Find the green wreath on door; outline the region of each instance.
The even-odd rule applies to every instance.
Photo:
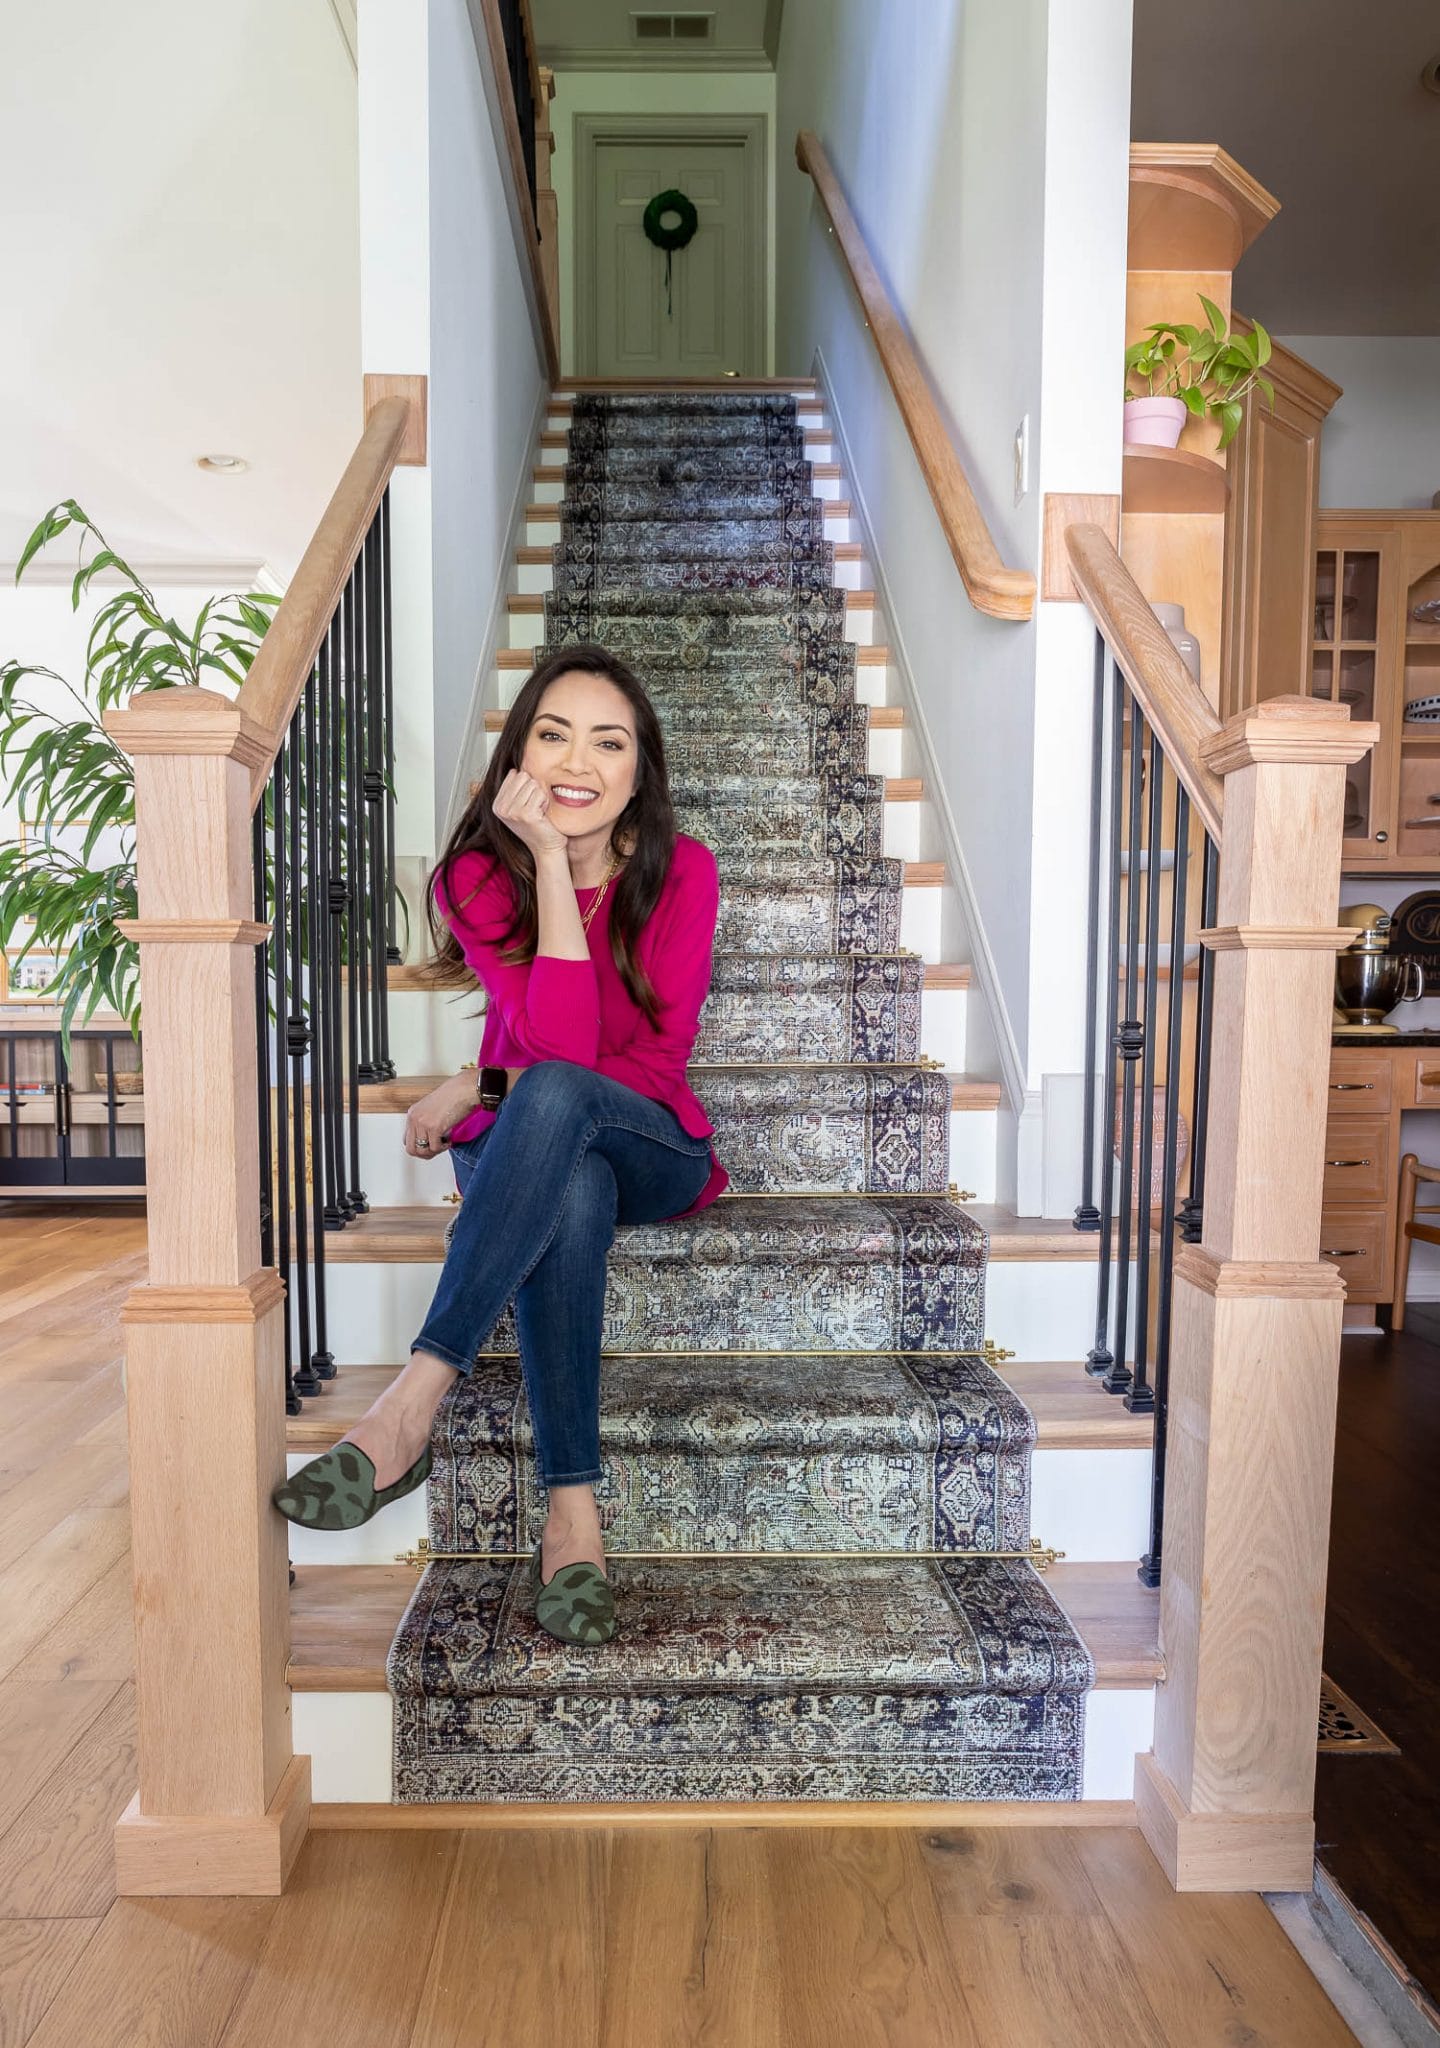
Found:
[[[642,224],[647,238],[666,255],[667,316],[674,317],[671,287],[671,268],[673,251],[685,248],[693,238],[698,228],[698,214],[694,205],[684,193],[672,188],[656,195],[646,206]],[[676,224],[668,227],[663,224],[663,218],[667,213],[679,216]]]

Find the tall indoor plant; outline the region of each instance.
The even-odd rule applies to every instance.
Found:
[[[1215,302],[1198,294],[1207,321],[1204,327],[1184,323],[1156,322],[1125,351],[1125,438],[1128,443],[1175,447],[1187,417],[1215,419],[1221,428],[1217,449],[1228,447],[1242,423],[1245,397],[1256,388],[1268,406],[1274,404],[1273,383],[1261,373],[1272,352],[1271,336],[1257,320],[1248,335],[1233,333]]]
[[[88,639],[83,680],[77,687],[50,669],[12,659],[0,665],[0,780],[5,780],[4,797],[26,822],[26,837],[0,841],[0,946],[8,948],[18,932],[17,963],[33,950],[55,953],[58,971],[36,997],[58,1003],[67,1050],[71,1030],[105,1002],[139,1035],[141,1007],[137,945],[119,930],[119,921],[136,916],[134,776],[130,761],[102,729],[101,714],[150,690],[204,686],[238,691],[280,600],[264,593],[231,593],[205,600],[190,631],[163,613],[153,593],[73,499],[52,506],[28,539],[16,569],[17,584],[38,554],[75,528],[81,558],[71,584],[71,608],[77,612],[94,578],[108,571],[122,586],[97,609]],[[27,678],[46,678],[70,701],[59,710],[20,694]],[[94,863],[103,835],[110,853]]]

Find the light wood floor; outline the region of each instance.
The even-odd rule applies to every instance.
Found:
[[[281,1901],[116,1901],[111,1878],[111,1827],[134,1787],[129,1565],[117,1307],[144,1267],[143,1224],[136,1216],[23,1204],[0,1209],[0,2048],[539,2048],[1004,2048],[1331,2048],[1352,2039],[1258,1898],[1172,1896],[1137,1835],[1123,1829],[865,1830],[318,1832],[306,1843],[289,1892]]]

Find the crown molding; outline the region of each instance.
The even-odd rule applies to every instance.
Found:
[[[773,71],[774,65],[766,49],[760,46],[718,47],[707,51],[691,48],[661,51],[634,47],[594,49],[570,45],[547,44],[537,47],[537,62],[558,72],[652,72]]]
[[[126,555],[125,559],[138,577],[151,586],[206,588],[216,592],[263,592],[281,596],[285,587],[266,561],[255,558],[211,558],[191,557],[159,559]],[[26,568],[20,587],[70,587],[80,564],[34,558]],[[125,580],[117,571],[108,569],[93,577],[91,588],[121,587]],[[0,576],[9,588],[15,585],[16,562],[0,560]]]

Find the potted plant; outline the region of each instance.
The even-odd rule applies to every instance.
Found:
[[[57,1002],[67,1057],[71,1030],[105,1002],[126,1021],[138,1041],[141,1013],[137,945],[118,930],[119,921],[137,916],[133,764],[102,729],[101,714],[149,690],[201,686],[239,690],[279,600],[265,593],[230,594],[206,600],[189,632],[162,612],[152,592],[72,500],[48,511],[28,540],[16,568],[17,584],[36,555],[73,527],[79,535],[82,559],[71,584],[72,609],[78,610],[94,577],[109,570],[123,586],[98,609],[88,638],[84,678],[78,689],[50,669],[13,660],[0,664],[0,782],[9,776],[3,799],[28,823],[26,837],[0,841],[0,949],[22,931],[17,963],[33,950],[53,954],[59,965],[36,998]],[[28,677],[50,683],[41,703],[20,694]]]
[[[1217,419],[1221,430],[1216,449],[1225,449],[1242,425],[1244,399],[1254,387],[1269,406],[1274,407],[1274,386],[1261,372],[1271,353],[1271,339],[1258,320],[1249,335],[1233,334],[1219,308],[1202,294],[1198,294],[1207,326],[1165,322],[1152,324],[1125,352],[1125,443],[1175,448],[1187,417]]]

